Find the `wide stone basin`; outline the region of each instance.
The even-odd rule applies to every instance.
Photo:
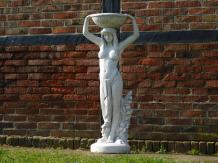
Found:
[[[89,16],[91,16],[94,23],[98,26],[102,28],[120,28],[120,26],[121,26],[126,22],[127,16],[128,15],[116,13],[99,13],[97,14],[93,14]]]

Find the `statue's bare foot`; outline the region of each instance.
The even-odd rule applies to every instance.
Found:
[[[125,144],[125,143],[122,139],[118,139],[114,142],[117,144]]]
[[[104,137],[100,138],[97,140],[97,143],[103,143],[107,142],[107,139]]]
[[[113,143],[114,141],[114,140],[110,135],[107,140],[107,143]]]

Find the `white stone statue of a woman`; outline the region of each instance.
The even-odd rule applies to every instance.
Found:
[[[131,115],[131,110],[129,106],[131,98],[131,94],[122,99],[123,81],[121,75],[118,69],[118,62],[121,56],[121,54],[128,45],[136,40],[139,35],[139,31],[134,17],[126,14],[126,17],[128,17],[132,20],[133,28],[133,34],[120,43],[118,41],[116,29],[112,28],[103,28],[101,32],[101,38],[89,32],[88,27],[89,29],[89,21],[92,15],[88,15],[85,19],[83,29],[83,35],[92,42],[98,45],[100,49],[98,54],[100,70],[99,76],[100,80],[100,99],[102,114],[104,122],[102,126],[102,138],[98,139],[97,143],[112,143],[123,144],[127,143],[129,120]]]

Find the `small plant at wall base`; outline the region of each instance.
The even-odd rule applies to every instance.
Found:
[[[159,151],[158,151],[155,153],[162,154],[166,154],[167,150],[166,149],[163,145],[161,145]]]
[[[200,153],[198,149],[192,148],[194,149],[190,149],[192,150],[188,152],[188,154],[195,155],[199,155]]]

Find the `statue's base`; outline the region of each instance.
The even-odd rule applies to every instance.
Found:
[[[128,144],[124,144],[110,143],[95,143],[91,145],[91,152],[100,153],[109,153],[113,154],[120,153],[129,153],[130,151],[130,146]]]

